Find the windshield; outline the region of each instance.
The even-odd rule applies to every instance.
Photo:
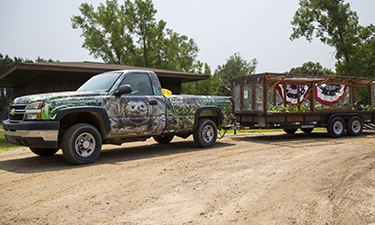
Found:
[[[80,87],[76,90],[79,91],[85,91],[104,92],[108,92],[114,83],[122,73],[123,72],[107,72],[109,73],[105,73],[97,75],[91,78],[87,81]]]

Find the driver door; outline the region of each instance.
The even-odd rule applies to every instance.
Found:
[[[149,75],[146,73],[135,72],[137,73],[130,73],[125,76],[120,84],[121,85],[127,84],[131,86],[132,90],[131,94],[125,94],[120,97],[116,96],[112,96],[111,99],[110,107],[115,110],[107,110],[111,121],[111,133],[119,135],[138,135],[156,133],[162,133],[166,124],[166,107],[164,97],[155,95]]]

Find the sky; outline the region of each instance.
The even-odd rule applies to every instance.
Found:
[[[166,26],[181,35],[185,35],[193,39],[199,48],[198,60],[208,64],[213,72],[220,65],[224,65],[233,54],[240,53],[243,58],[249,62],[255,57],[258,62],[256,73],[271,72],[286,72],[292,68],[301,66],[307,61],[318,62],[325,67],[335,70],[335,49],[322,43],[316,38],[310,43],[304,37],[291,42],[289,38],[292,32],[291,22],[296,11],[299,7],[298,0],[177,0],[153,0],[157,22],[161,19],[167,22]],[[80,15],[79,7],[82,2],[92,4],[95,8],[101,3],[105,4],[105,0],[12,0],[0,0],[0,54],[34,60],[39,58],[58,60],[62,62],[81,62],[85,61],[102,62],[100,58],[96,59],[82,46],[84,39],[80,37],[82,30],[72,28],[70,18],[74,15]],[[350,0],[351,9],[357,12],[361,26],[375,24],[375,0]],[[123,4],[123,0],[118,0],[119,4]]]

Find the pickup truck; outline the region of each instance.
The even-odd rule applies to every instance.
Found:
[[[66,160],[73,164],[83,164],[93,162],[99,155],[103,144],[121,144],[125,142],[144,141],[152,137],[158,143],[167,144],[176,136],[186,138],[193,134],[195,144],[199,147],[210,147],[215,144],[217,137],[217,130],[231,124],[233,119],[233,105],[231,97],[180,95],[165,95],[156,74],[152,71],[134,70],[122,70],[107,72],[94,76],[82,85],[77,91],[67,92],[49,93],[19,97],[15,99],[9,110],[9,119],[3,123],[4,135],[8,142],[23,146],[28,146],[33,153],[42,156],[52,156],[61,148]]]

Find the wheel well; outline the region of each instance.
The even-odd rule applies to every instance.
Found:
[[[219,121],[218,122],[219,117],[218,112],[214,110],[205,110],[200,113],[199,118],[208,118],[212,120],[216,123],[217,126]]]
[[[198,125],[199,118],[200,119],[205,118],[210,119],[215,123],[218,128],[221,125],[222,121],[222,115],[218,112],[222,112],[215,109],[205,109],[203,110],[197,110],[197,113],[195,118],[194,129],[195,130]]]
[[[72,126],[79,123],[85,123],[90,124],[97,128],[103,139],[107,134],[102,117],[99,113],[91,112],[81,112],[79,113],[73,113],[65,115],[60,121],[59,139],[59,143],[61,143],[62,138],[66,131],[68,129]]]

